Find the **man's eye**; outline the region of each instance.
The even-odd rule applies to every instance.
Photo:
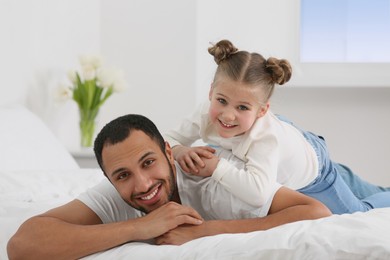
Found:
[[[119,181],[120,180],[124,179],[129,176],[129,173],[125,172],[122,172],[124,173],[120,173],[118,176]]]
[[[144,166],[149,166],[150,165],[155,161],[150,159],[148,161],[147,159],[144,163]]]
[[[241,110],[246,111],[244,110],[249,110],[249,108],[245,106],[241,105],[237,107],[239,108],[237,109]]]
[[[217,101],[222,104],[226,104],[227,103],[225,99],[219,98],[218,97]]]

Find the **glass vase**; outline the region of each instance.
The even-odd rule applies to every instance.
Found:
[[[98,113],[98,111],[90,110],[80,110],[80,120],[79,124],[80,130],[80,143],[81,147],[91,147],[93,146],[95,130],[96,128],[96,117]]]

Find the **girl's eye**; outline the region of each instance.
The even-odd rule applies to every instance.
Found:
[[[241,110],[246,111],[244,110],[249,110],[249,108],[245,106],[241,105],[237,107],[239,108],[237,109]]]
[[[222,104],[226,104],[227,103],[225,99],[219,98],[218,97],[217,101]]]

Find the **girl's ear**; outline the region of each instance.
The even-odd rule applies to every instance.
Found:
[[[211,102],[211,99],[213,91],[213,84],[210,85],[209,95],[209,99]]]
[[[259,112],[258,110],[257,118],[263,117],[267,112],[270,106],[270,104],[268,101],[264,106],[260,107]]]

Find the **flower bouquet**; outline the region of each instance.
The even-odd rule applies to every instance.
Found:
[[[102,60],[100,56],[80,56],[81,73],[73,70],[68,73],[68,77],[72,85],[62,90],[62,96],[67,95],[73,99],[77,103],[79,111],[80,119],[79,123],[81,138],[81,147],[91,147],[93,143],[93,139],[96,125],[96,119],[100,108],[105,102],[114,92],[118,92],[124,90],[126,84],[125,83],[123,72],[121,70],[104,68],[102,66]]]

